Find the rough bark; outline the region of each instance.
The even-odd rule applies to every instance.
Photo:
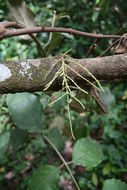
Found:
[[[44,58],[38,59],[31,59],[23,61],[19,60],[15,61],[6,61],[4,62],[0,61],[0,92],[1,94],[6,93],[25,92],[29,92],[42,91],[47,83],[51,80],[60,67],[61,65],[61,56],[55,56],[53,57]],[[106,82],[114,81],[119,80],[123,80],[127,79],[127,54],[120,54],[122,55],[117,55],[98,58],[78,59],[71,58],[67,56],[66,59],[66,63],[81,75],[91,81],[93,81],[93,78],[78,65],[77,63],[81,64],[82,66],[86,68],[101,82],[103,81]],[[72,70],[68,69],[68,75],[75,81],[82,85],[87,85],[82,78],[81,78],[75,74]],[[55,81],[52,86],[52,90],[56,90],[60,89],[62,81],[62,77],[58,77]]]

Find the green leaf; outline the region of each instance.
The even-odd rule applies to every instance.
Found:
[[[59,151],[60,150],[64,147],[64,140],[62,136],[62,134],[61,136],[57,127],[55,127],[53,128],[49,131],[48,136],[49,139]]]
[[[99,93],[100,97],[106,106],[107,107],[110,109],[113,105],[114,103],[115,105],[115,98],[113,94],[111,93],[109,88],[104,88],[104,92],[101,92]]]
[[[124,93],[124,94],[122,98],[122,100],[127,100],[127,89]]]
[[[32,176],[29,182],[29,184],[27,190],[57,190],[57,181],[59,173],[59,172],[58,168],[50,165],[43,165],[39,167]]]
[[[26,140],[26,132],[25,131],[18,128],[14,128],[16,129],[12,129],[11,132],[11,139],[10,137],[13,150],[14,155],[15,154],[17,150],[23,146]]]
[[[72,34],[66,33],[60,33],[67,38],[74,40],[74,36]]]
[[[104,157],[101,145],[97,142],[94,140],[93,140],[89,137],[85,138],[82,138],[77,141],[74,146],[73,151],[73,161],[74,163],[79,165],[86,166],[87,169],[90,169],[97,166],[99,164],[104,160]]]
[[[92,177],[92,182],[96,187],[98,184],[98,178],[95,172],[94,174],[93,172]]]
[[[127,184],[117,179],[110,179],[105,181],[103,186],[103,190],[127,190]]]
[[[111,0],[105,0],[107,1],[103,1],[102,12],[102,16],[105,17],[106,17],[109,11]]]
[[[64,37],[60,34],[58,33],[54,33],[53,32],[52,37],[45,45],[45,47],[44,47],[46,52],[51,52],[57,48],[58,48],[59,44],[60,45],[63,38]]]
[[[53,108],[54,106],[55,111],[59,114],[61,111],[61,109],[64,109],[66,105],[66,96],[63,97],[63,98],[54,103]],[[61,97],[64,93],[62,92],[56,92],[58,93],[53,93],[53,94],[55,98],[55,100]]]
[[[65,125],[64,118],[62,116],[58,115],[56,115],[49,126],[49,129],[51,129],[55,127],[57,127],[58,130],[60,134],[62,134],[64,130]]]
[[[11,114],[12,119],[16,125],[18,127],[21,129],[26,130],[29,132],[38,132],[41,130],[44,123],[43,107],[41,103],[40,102],[39,98],[35,95],[30,93],[17,93],[15,94],[11,94],[7,95],[7,103],[9,110],[10,116]]]
[[[8,146],[10,134],[7,130],[6,132],[5,132],[1,134],[0,135],[0,159],[2,157],[6,150]]]
[[[104,165],[102,172],[104,176],[105,175],[109,174],[109,173],[111,169],[111,167],[110,163],[105,164],[107,165]]]
[[[97,0],[95,1],[96,5],[100,3],[101,1],[102,0]]]
[[[14,1],[11,0],[10,3],[9,10],[10,8],[10,14],[12,18],[12,20],[16,22],[19,26],[24,27],[32,27],[36,26],[35,16],[33,12],[27,7],[26,3],[22,0],[15,1],[13,0]]]
[[[100,13],[95,10],[93,13],[92,17],[92,21],[95,23],[97,21],[99,14]]]

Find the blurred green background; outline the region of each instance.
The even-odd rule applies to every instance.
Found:
[[[67,161],[71,160],[71,156],[72,147],[64,151],[65,143],[71,142],[73,147],[75,141],[71,140],[68,117],[66,106],[66,102],[64,98],[59,101],[51,107],[48,106],[48,102],[49,96],[43,92],[39,92],[31,94],[2,95],[0,97],[0,190],[23,190],[27,188],[29,179],[35,169],[41,164],[52,164],[57,166],[61,164],[60,160],[45,141],[40,143],[39,138],[35,135],[36,131],[32,127],[35,121],[31,122],[30,117],[34,113],[34,117],[40,122],[37,126],[43,125],[43,130],[64,156]],[[124,81],[120,83],[110,84],[102,84],[105,89],[105,94],[100,94],[109,111],[107,115],[102,114],[96,103],[90,98],[81,97],[82,100],[88,111],[80,113],[80,108],[74,102],[71,107],[71,115],[74,131],[77,139],[89,136],[101,143],[104,151],[105,160],[99,166],[88,170],[84,167],[75,167],[71,166],[74,174],[79,185],[82,190],[95,190],[102,189],[103,183],[106,179],[114,178],[119,179],[127,183],[127,98],[127,83]],[[41,0],[26,0],[27,5],[35,14],[38,25],[51,26],[53,14],[53,10],[56,10],[56,17],[55,26],[72,28],[88,32],[93,32],[107,34],[122,34],[127,32],[127,5],[126,0],[74,0],[49,0],[45,1]],[[53,34],[53,38],[48,45],[49,33],[41,33],[37,35],[42,47],[46,47],[48,56],[61,54],[67,51],[71,48],[69,55],[76,58],[85,58],[87,52],[90,46],[93,42],[93,39],[65,34]],[[42,57],[34,41],[30,40],[25,40],[19,37],[11,37],[0,41],[0,60],[28,59]],[[59,176],[59,189],[67,190],[70,182],[71,178],[63,167]],[[9,11],[9,4],[7,0],[0,0],[0,21],[10,20]],[[109,45],[109,38],[100,40],[96,49],[90,55],[90,57],[95,57],[100,55]],[[52,97],[56,98],[61,95],[55,92]],[[72,190],[75,190],[74,186],[70,185]],[[24,97],[24,104],[22,105],[23,99]],[[30,125],[28,129],[26,124]],[[111,55],[110,51],[107,55]],[[17,106],[16,109],[13,105]],[[18,129],[16,125],[20,127]]]

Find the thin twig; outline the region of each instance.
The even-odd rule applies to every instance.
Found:
[[[7,37],[16,36],[27,34],[38,33],[45,32],[49,32],[64,33],[68,33],[70,34],[82,36],[92,38],[100,38],[98,39],[107,38],[121,38],[122,35],[110,35],[96,34],[85,32],[69,28],[53,27],[43,27],[45,28],[39,27],[32,27],[28,28],[19,29],[11,30],[7,30],[2,37],[2,39]]]
[[[72,178],[78,190],[80,190],[80,188],[73,175],[67,163],[63,157],[54,145],[49,139],[49,138],[44,135],[43,136],[44,138],[52,147],[60,158],[64,164],[64,165]]]
[[[29,35],[35,42],[39,48],[39,49],[41,53],[44,57],[47,57],[47,55],[45,51],[42,47],[39,41],[34,35],[35,34],[29,34]],[[4,21],[5,22],[0,22],[1,26],[2,24],[4,28],[10,28],[8,27],[18,28],[18,29],[23,27],[18,26],[16,22]]]
[[[51,27],[53,28],[55,24],[56,15],[56,11],[54,9],[53,14],[52,24]],[[50,42],[52,38],[52,34],[54,33],[50,32],[49,39]]]
[[[41,45],[40,41],[33,35],[35,34],[29,34],[33,40],[34,40],[38,47],[42,55],[42,56],[47,57],[47,54]]]
[[[62,163],[59,167],[59,169],[62,169],[64,167],[64,163]],[[68,162],[66,162],[68,166],[69,165],[73,163],[73,161],[72,161]]]
[[[88,52],[86,54],[86,58],[88,58],[91,52],[96,48],[97,44],[97,43],[99,39],[96,38],[93,43],[88,50]]]
[[[0,22],[5,28],[13,27],[17,26],[17,23],[16,22],[6,21],[2,21],[4,22]]]
[[[56,15],[56,11],[54,9],[53,14],[52,23],[51,27],[53,28],[55,24]],[[45,45],[46,48],[50,43],[51,42],[53,33],[51,32],[50,32],[48,41],[47,42]]]
[[[118,43],[120,39],[115,40],[107,49],[106,49],[101,53],[102,54],[96,57],[101,57],[109,51],[112,47]]]

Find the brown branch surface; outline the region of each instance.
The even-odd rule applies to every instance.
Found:
[[[60,67],[61,65],[61,56],[56,56],[54,57],[50,57],[39,59],[32,59],[24,61],[10,61],[4,62],[0,61],[0,92],[1,94],[5,93],[24,92],[29,92],[42,91],[47,83],[51,80]],[[127,54],[120,54],[122,55],[117,55],[97,58],[77,59],[72,58],[68,56],[66,58],[66,63],[82,76],[90,80],[91,81],[93,81],[93,78],[78,65],[77,63],[81,64],[82,66],[86,68],[100,81],[104,81],[106,82],[119,80],[123,80],[127,79]],[[87,85],[82,78],[81,78],[75,74],[72,70],[68,69],[68,75],[75,81],[81,85],[85,86]],[[58,91],[61,87],[62,82],[62,78],[60,77],[59,76],[52,86],[52,90]]]

